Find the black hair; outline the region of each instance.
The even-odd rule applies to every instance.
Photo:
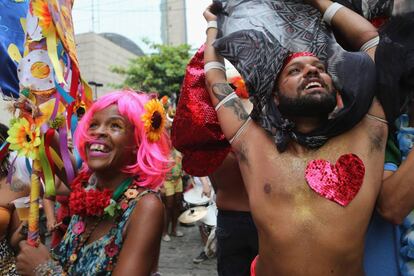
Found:
[[[0,178],[3,178],[7,176],[8,175],[9,165],[9,154],[8,154],[4,156],[3,160],[0,160]],[[3,144],[6,140],[8,136],[7,132],[9,128],[5,125],[1,123],[0,124],[0,145],[4,145]]]

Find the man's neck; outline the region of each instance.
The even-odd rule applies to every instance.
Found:
[[[310,132],[320,127],[320,126],[327,120],[319,117],[289,117],[288,119],[295,123],[295,130],[301,133],[305,134]]]
[[[319,117],[287,117],[290,121],[294,122],[295,126],[295,131],[297,131],[304,134],[311,132],[319,127],[327,120]],[[309,152],[311,149],[308,148],[294,141],[293,141],[289,144],[290,152],[295,155],[300,156]]]

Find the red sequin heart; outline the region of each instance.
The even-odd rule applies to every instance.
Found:
[[[305,177],[310,187],[316,192],[324,197],[337,203],[343,206],[347,205],[351,202],[358,192],[362,185],[365,172],[365,168],[361,159],[356,154],[345,154],[338,159],[335,165],[333,165],[328,161],[319,159],[310,161],[307,166],[305,172]]]

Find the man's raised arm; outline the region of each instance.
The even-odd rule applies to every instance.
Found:
[[[216,109],[221,128],[226,138],[230,141],[234,138],[236,134],[248,120],[249,115],[245,108],[243,107],[242,102],[235,93],[232,87],[227,83],[225,71],[224,60],[221,56],[217,54],[215,49],[212,45],[217,36],[217,18],[211,11],[211,6],[209,6],[204,13],[204,16],[208,23],[207,36],[204,56],[206,80],[206,83],[212,102]]]
[[[354,50],[359,50],[367,52],[374,61],[376,45],[378,44],[378,33],[376,28],[366,19],[357,13],[337,3],[335,3],[330,0],[304,0],[308,3],[318,9],[323,16],[324,21],[328,24],[330,24],[335,31],[339,33]]]

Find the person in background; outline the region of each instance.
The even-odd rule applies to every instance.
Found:
[[[1,151],[0,162],[0,274],[13,276],[17,275],[14,252],[13,248],[17,248],[18,242],[25,238],[24,234],[19,233],[23,226],[17,214],[13,201],[19,198],[29,196],[30,188],[27,182],[25,183],[15,178],[15,181],[20,183],[15,183],[18,187],[20,191],[16,192],[11,189],[11,184],[7,183],[7,178],[10,167],[10,157],[7,147]],[[8,127],[0,123],[0,145],[3,145],[8,136],[7,131],[8,131]],[[20,161],[14,165],[16,166],[20,165]]]
[[[163,234],[163,241],[167,242],[171,241],[171,236],[176,237],[182,237],[184,234],[177,229],[178,221],[178,216],[180,215],[182,203],[183,186],[183,182],[182,178],[183,174],[182,165],[181,163],[182,157],[180,152],[173,148],[172,149],[170,155],[173,164],[169,172],[161,190],[163,201],[165,206],[166,212]],[[169,133],[170,132],[172,121],[173,123],[174,114],[173,109],[169,109],[167,113],[167,120],[166,127]]]

